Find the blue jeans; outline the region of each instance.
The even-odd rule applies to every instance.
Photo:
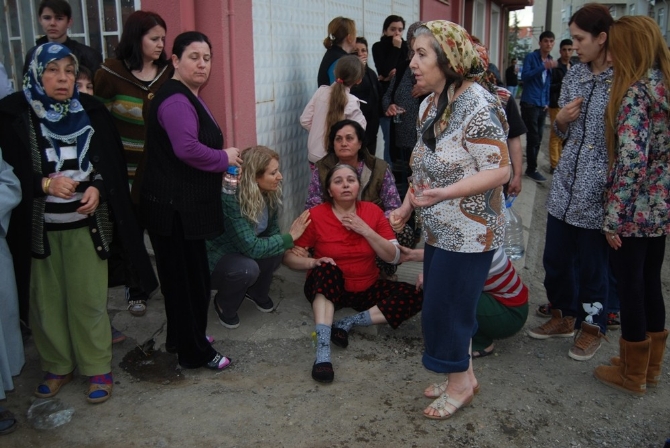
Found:
[[[577,329],[581,326],[581,321],[586,320],[599,326],[603,334],[606,333],[609,287],[609,246],[600,230],[580,228],[548,215],[543,262],[545,270],[544,284],[548,298],[554,308],[560,310],[564,316],[575,316]]]
[[[526,158],[527,164],[526,173],[531,174],[537,171],[537,158],[540,147],[547,114],[547,109],[543,107],[521,102],[521,116],[527,128],[526,141],[527,139],[526,152]]]
[[[516,94],[518,89],[518,85],[516,86],[506,86],[507,90],[509,90],[511,94],[511,98],[516,98]]]
[[[422,361],[424,366],[429,370],[440,373],[464,372],[468,369],[470,359],[469,352],[470,340],[478,330],[476,316],[477,304],[491,265],[494,251],[475,253],[463,253],[446,251],[426,244],[424,258],[424,297],[422,313],[422,325],[425,348]]]

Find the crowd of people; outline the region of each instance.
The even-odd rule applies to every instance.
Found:
[[[307,273],[303,292],[313,311],[316,354],[310,376],[322,384],[335,381],[330,342],[346,349],[353,328],[388,323],[393,329],[420,312],[424,343],[423,366],[443,377],[422,392],[434,401],[422,411],[426,419],[449,419],[481,390],[471,361],[494,353],[495,341],[520,332],[528,315],[528,290],[504,252],[505,196],[521,193],[522,135],[527,132],[526,175],[538,183],[546,180],[537,170],[537,158],[547,111],[552,118],[551,184],[543,262],[550,320],[527,333],[534,339],[576,336],[568,355],[578,361],[592,359],[607,331],[608,301],[616,289],[621,311],[620,353],[608,366],[597,366],[593,375],[602,383],[636,395],[659,383],[667,336],[660,275],[669,225],[670,54],[656,23],[647,17],[612,18],[606,6],[587,3],[570,18],[571,40],[561,41],[561,60],[550,58],[555,36],[548,30],[540,35],[540,48],[524,58],[520,114],[516,104],[517,71],[512,65],[505,73],[512,91],[503,88],[485,47],[458,24],[444,20],[413,23],[404,40],[405,20],[397,15],[388,16],[372,53],[378,73],[368,66],[368,41],[357,35],[355,21],[340,16],[329,22],[316,90],[299,119],[308,132],[306,158],[312,171],[304,210],[285,233],[279,227],[283,180],[278,152],[261,145],[242,150],[225,144],[223,132],[200,94],[210,75],[213,45],[203,32],[189,31],[176,35],[170,55],[165,51],[166,23],[156,12],[136,11],[128,17],[115,56],[104,61],[96,51],[67,37],[72,12],[66,0],[41,0],[38,17],[46,33],[26,55],[22,90],[0,100],[0,270],[3,281],[0,358],[1,399],[25,364],[21,332],[32,335],[45,376],[33,393],[39,398],[53,397],[78,374],[88,377],[87,402],[106,402],[113,392],[112,344],[126,337],[111,326],[107,310],[107,287],[125,285],[129,313],[142,317],[152,294],[161,286],[167,322],[166,351],[175,354],[181,368],[224,370],[232,360],[214,348],[206,328],[212,289],[214,309],[222,326],[233,330],[240,325],[239,309],[245,298],[266,314],[276,309],[269,294],[273,273],[281,263]],[[399,262],[423,261],[423,271],[415,285],[396,281],[394,274]],[[15,430],[16,419],[0,407],[0,435]],[[232,167],[242,167],[234,189],[222,189],[223,175]],[[374,156],[379,128],[385,141],[384,159]],[[147,231],[155,256],[155,272],[142,239]],[[349,307],[357,312],[335,321],[334,311]],[[423,232],[424,248],[415,249],[417,231]],[[580,63],[569,62],[573,48]]]

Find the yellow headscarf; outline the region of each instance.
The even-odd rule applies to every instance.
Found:
[[[497,99],[495,86],[491,84],[485,76],[487,65],[484,61],[476,45],[467,31],[458,24],[444,20],[436,20],[425,23],[425,25],[439,44],[449,63],[450,69],[462,76],[467,81],[475,82],[481,85]],[[434,150],[436,138],[446,129],[451,111],[450,103],[454,95],[455,86],[453,82],[448,88],[446,95],[443,94],[438,103],[437,115],[431,126],[424,125],[422,138],[429,148]]]

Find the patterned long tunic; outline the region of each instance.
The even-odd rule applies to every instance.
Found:
[[[609,176],[605,200],[605,216],[603,230],[610,232],[616,232],[625,237],[652,237],[670,234],[670,128],[668,92],[662,73],[657,69],[651,69],[644,78],[634,83],[624,97],[617,117],[618,157]]]
[[[459,95],[450,106],[452,110],[446,130],[437,137],[435,152],[428,148],[420,137],[414,149],[411,163],[413,172],[424,171],[431,178],[431,188],[444,188],[481,171],[510,165],[506,141],[508,128],[504,112],[491,94],[478,84],[474,84]],[[420,210],[426,242],[435,247],[454,252],[484,252],[498,248],[503,242],[505,221],[502,186],[477,195],[442,201]],[[434,94],[430,94],[422,103],[419,112],[420,128],[437,113],[433,102]]]
[[[572,67],[564,78],[558,105],[562,107],[580,96],[583,100],[579,117],[569,124],[567,133],[563,133],[554,125],[557,135],[565,140],[560,160],[554,173],[547,205],[548,213],[554,217],[576,227],[588,229],[601,229],[603,220],[603,197],[608,169],[608,159],[605,141],[604,114],[608,102],[613,72],[611,68],[597,75],[593,75],[587,65],[581,63]]]

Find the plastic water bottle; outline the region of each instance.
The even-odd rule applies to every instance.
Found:
[[[235,194],[237,190],[239,179],[239,167],[230,165],[223,177],[222,188],[222,192],[226,194]]]
[[[509,196],[505,203],[506,206],[505,211],[506,222],[504,248],[506,254],[510,260],[516,260],[522,257],[525,252],[523,236],[523,226],[521,217],[515,212],[512,206],[516,196]]]

